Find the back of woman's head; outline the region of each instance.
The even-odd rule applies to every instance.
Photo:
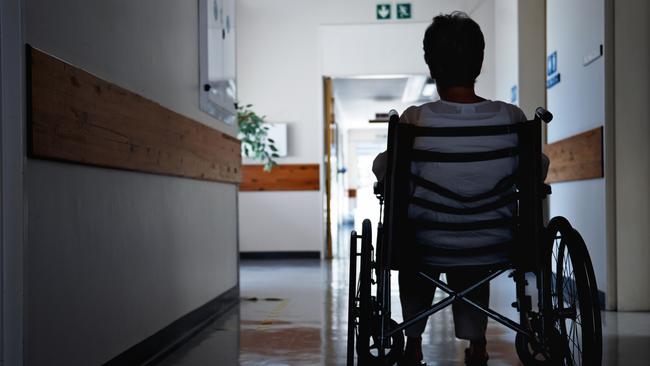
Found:
[[[442,14],[435,17],[432,23],[426,30],[423,43],[425,61],[429,67],[431,75],[439,87],[444,88],[452,86],[468,86],[473,85],[481,70],[484,55],[485,41],[479,25],[464,12],[454,12],[450,14]]]

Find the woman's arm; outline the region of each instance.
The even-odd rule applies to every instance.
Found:
[[[373,162],[372,170],[375,175],[379,181],[383,181],[386,174],[387,166],[387,150],[377,155]],[[400,117],[399,123],[412,124],[416,125],[419,118],[420,110],[419,106],[412,106],[407,108]]]

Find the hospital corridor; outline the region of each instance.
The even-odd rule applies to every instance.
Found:
[[[486,366],[650,366],[650,2],[643,0],[0,0],[0,366]]]

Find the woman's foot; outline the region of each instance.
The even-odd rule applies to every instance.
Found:
[[[407,341],[404,355],[403,359],[399,362],[399,366],[426,366],[426,364],[423,360],[422,347],[421,348],[422,337],[407,337]]]
[[[470,347],[465,350],[465,364],[468,366],[486,366],[488,361],[489,357],[486,350],[486,340],[480,340],[478,341],[470,341]]]

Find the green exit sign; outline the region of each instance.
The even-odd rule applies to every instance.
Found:
[[[412,8],[411,3],[398,3],[396,6],[396,13],[397,19],[410,19],[412,18],[412,14],[411,10]]]
[[[386,3],[382,4],[377,4],[376,7],[376,18],[379,20],[383,20],[390,19],[391,17],[391,4],[387,4]]]

